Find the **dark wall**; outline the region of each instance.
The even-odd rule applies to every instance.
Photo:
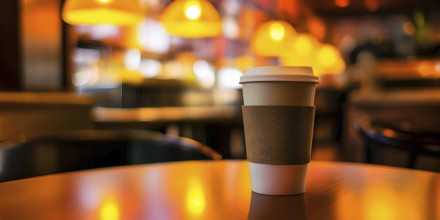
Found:
[[[0,3],[0,90],[21,90],[22,86],[20,64],[20,52],[19,15],[19,7],[20,1],[14,0],[1,0]]]

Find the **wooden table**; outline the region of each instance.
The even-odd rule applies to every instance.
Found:
[[[247,163],[243,161],[221,161],[217,162],[181,162],[110,168],[53,175],[0,183],[0,219],[157,219],[248,219],[332,219],[416,219],[427,220],[440,219],[440,174],[428,172],[378,166],[325,162],[312,162],[308,174],[306,194],[292,196],[268,196],[252,193]]]

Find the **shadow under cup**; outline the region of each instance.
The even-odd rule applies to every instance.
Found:
[[[257,193],[271,195],[291,195],[305,192],[305,182],[308,165],[310,161],[315,109],[314,104],[315,90],[318,79],[313,74],[311,68],[305,67],[257,67],[248,69],[246,73],[242,78],[244,104],[242,108],[243,112],[243,120],[245,133],[246,151],[251,173],[252,190]]]

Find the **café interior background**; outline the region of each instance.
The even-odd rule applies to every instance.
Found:
[[[316,75],[320,76],[316,99],[317,111],[314,145],[317,154],[315,158],[356,161],[361,160],[361,153],[353,149],[361,144],[353,126],[354,120],[363,114],[380,112],[385,115],[405,114],[438,120],[439,116],[420,112],[415,102],[426,99],[428,103],[438,104],[440,95],[440,2],[433,0],[406,1],[402,0],[330,0],[326,1],[310,0],[218,0],[208,1],[219,15],[209,22],[220,24],[220,31],[215,32],[214,24],[203,31],[215,33],[197,35],[198,28],[190,28],[173,33],[171,28],[179,28],[179,24],[166,24],[164,18],[173,1],[165,0],[140,0],[143,18],[136,24],[125,26],[109,25],[69,25],[62,20],[63,7],[67,0],[2,0],[0,4],[0,65],[0,89],[4,91],[39,92],[70,92],[92,96],[95,101],[95,107],[110,108],[131,108],[194,107],[213,106],[240,109],[242,104],[241,87],[238,82],[247,67],[270,65],[303,65],[312,66]],[[202,136],[194,123],[177,129],[171,123],[165,126],[163,132],[172,132],[174,127],[180,135],[187,135],[209,145],[221,144],[232,147],[225,158],[241,158],[244,152],[240,123],[241,115],[237,114],[236,119],[226,123],[212,122],[202,122],[206,127]],[[182,19],[198,20],[204,9],[199,2],[197,7],[189,7]],[[209,141],[220,132],[228,132],[228,142],[214,143]],[[398,100],[408,105],[401,109],[388,108],[387,104]],[[104,3],[118,0],[95,0]],[[367,107],[359,107],[358,103],[364,103]]]

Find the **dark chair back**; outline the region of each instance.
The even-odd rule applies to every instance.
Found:
[[[427,121],[405,119],[393,118],[373,118],[365,117],[358,121],[356,126],[360,135],[364,138],[365,162],[370,163],[382,163],[377,160],[380,157],[387,159],[398,158],[398,153],[403,153],[400,158],[406,158],[402,165],[389,163],[385,165],[395,165],[410,168],[423,169],[440,172],[440,128],[438,124]],[[383,151],[388,149],[391,151]],[[380,154],[377,152],[383,152]]]
[[[25,136],[0,143],[0,181],[5,181],[42,175],[72,171],[105,167],[127,165],[164,162],[190,160],[216,160],[221,159],[221,155],[210,148],[190,139],[167,136],[157,132],[132,130],[83,130],[81,131],[67,131],[52,133]]]

